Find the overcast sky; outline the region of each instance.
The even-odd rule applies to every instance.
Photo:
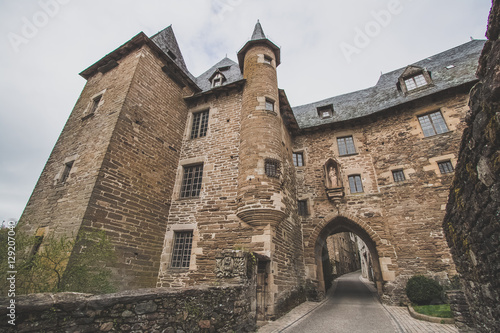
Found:
[[[267,36],[281,47],[282,64],[278,68],[279,87],[285,90],[293,107],[375,85],[381,72],[391,71],[466,42],[471,38],[484,39],[491,0],[315,0],[302,1],[292,0],[99,0],[0,0],[0,132],[0,222],[8,218],[19,218],[55,143],[86,81],[77,74],[142,31],[150,36],[172,24],[189,70],[197,77],[225,56],[237,61],[236,53],[251,36],[255,23],[259,19]]]

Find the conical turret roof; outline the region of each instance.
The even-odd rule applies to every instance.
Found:
[[[275,55],[276,62],[276,66],[280,65],[280,48],[266,37],[259,21],[257,21],[251,38],[242,48],[238,53],[238,61],[241,69],[243,72],[243,67],[244,59],[246,52],[253,46],[259,44],[263,44],[267,46],[272,49]]]
[[[258,20],[255,26],[254,31],[252,35],[251,40],[255,40],[266,39],[266,37],[263,31],[261,24],[260,24],[259,20]]]

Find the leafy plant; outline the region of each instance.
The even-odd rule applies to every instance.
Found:
[[[436,281],[432,279],[422,275],[415,275],[408,280],[406,287],[406,293],[411,302],[420,305],[437,304],[442,303],[442,295],[443,289],[441,285]]]
[[[113,248],[104,231],[83,231],[75,238],[63,236],[59,237],[50,236],[43,239],[35,236],[29,237],[20,232],[16,232],[15,261],[16,294],[69,291],[91,293],[106,293],[115,291],[110,279],[111,273],[108,267],[115,259]],[[0,293],[4,295],[9,291],[5,274],[9,271],[13,271],[9,267],[7,246],[8,242],[7,232],[0,230]]]

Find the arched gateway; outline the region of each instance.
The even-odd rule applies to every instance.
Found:
[[[354,217],[335,214],[331,214],[323,219],[314,229],[305,244],[305,258],[307,266],[307,278],[317,289],[318,295],[323,295],[325,292],[325,283],[323,275],[323,248],[326,244],[326,240],[330,235],[341,232],[350,232],[355,234],[361,238],[368,248],[373,260],[373,268],[374,280],[379,296],[384,297],[384,286],[385,282],[393,281],[395,277],[396,266],[395,264],[397,255],[393,246],[387,241],[381,238],[373,228],[365,222]]]

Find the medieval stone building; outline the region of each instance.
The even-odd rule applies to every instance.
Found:
[[[382,75],[374,87],[292,108],[284,91],[277,86],[277,68],[281,63],[280,49],[265,36],[258,22],[252,37],[237,54],[237,62],[226,57],[197,78],[188,71],[171,26],[151,37],[140,33],[81,73],[87,82],[57,142],[23,214],[19,225],[24,231],[43,237],[50,235],[76,235],[84,229],[105,230],[119,255],[113,276],[121,290],[151,287],[181,287],[243,280],[244,253],[253,253],[255,258],[256,310],[261,319],[278,315],[304,293],[321,295],[325,291],[322,264],[322,250],[329,235],[341,232],[352,232],[361,238],[370,251],[377,289],[385,302],[400,302],[405,282],[413,274],[428,274],[445,279],[456,272],[441,226],[468,105],[468,92],[476,81],[475,72],[483,41],[475,40],[418,62]]]

